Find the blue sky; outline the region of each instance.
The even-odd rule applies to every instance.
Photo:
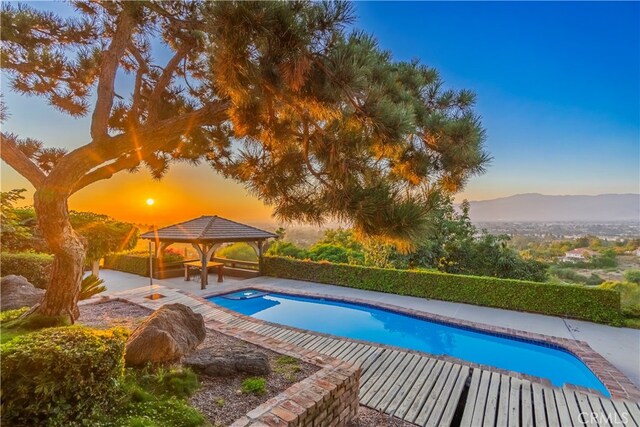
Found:
[[[451,87],[473,89],[478,95],[477,109],[487,130],[487,147],[495,160],[485,176],[473,179],[464,194],[472,199],[526,192],[538,192],[548,194],[595,194],[607,192],[639,192],[640,185],[640,3],[550,2],[402,2],[357,2],[358,26],[376,35],[382,47],[393,52],[394,58],[401,60],[417,58],[439,70],[442,77]]]
[[[354,4],[358,18],[355,27],[374,34],[383,48],[391,51],[396,60],[418,59],[438,69],[448,87],[473,89],[478,97],[477,110],[487,131],[487,149],[494,159],[485,175],[473,178],[459,198],[478,200],[529,192],[552,194],[588,194],[640,192],[640,3],[608,2],[358,2]],[[6,79],[2,79],[2,89],[12,117],[3,125],[3,130],[42,139],[49,145],[75,147],[88,141],[88,118],[74,120],[50,109],[43,100],[21,97],[8,91]],[[263,219],[268,211],[236,184],[222,179],[204,165],[194,169],[180,164],[161,183],[153,182],[145,172],[133,178],[125,173],[83,191],[76,198],[76,208],[95,207],[95,198],[89,196],[135,184],[148,195],[165,186],[178,189],[185,177],[211,181],[217,189],[244,195],[243,209]],[[29,186],[4,164],[2,170],[2,190]],[[33,6],[69,13],[69,6],[58,3],[38,3]]]

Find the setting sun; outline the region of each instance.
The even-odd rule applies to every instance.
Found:
[[[150,206],[154,205],[155,201],[154,199],[150,198],[149,197],[146,201],[146,204]]]

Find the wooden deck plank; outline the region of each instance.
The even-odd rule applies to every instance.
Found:
[[[627,401],[625,399],[624,404],[627,409],[630,416],[630,418],[632,418],[636,425],[640,426],[640,408],[638,404],[633,402]]]
[[[424,367],[427,363],[429,359],[425,357],[417,356],[417,359],[412,360],[412,367],[411,365],[398,377],[396,382],[390,387],[386,394],[378,403],[378,407],[387,413],[395,411],[395,410],[408,391],[421,374]],[[391,405],[394,401],[399,403],[392,408]]]
[[[362,374],[360,381],[362,383],[364,379],[363,378],[367,372],[374,364],[384,362],[382,361],[392,355],[393,351],[388,349],[382,349],[378,355],[378,356],[374,358],[370,358],[365,361],[361,367]]]
[[[411,406],[404,417],[404,419],[410,422],[414,422],[421,410],[425,402],[439,378],[445,374],[445,369],[450,369],[450,363],[440,360],[438,360],[432,371],[423,385],[419,390]]]
[[[592,410],[588,398],[585,394],[578,392],[574,392],[578,403],[579,408],[581,413],[591,414]],[[597,426],[598,424],[590,417],[586,417],[582,416],[585,425],[590,426]]]
[[[307,348],[314,351],[321,352],[320,350],[321,348],[325,348],[330,345],[334,343],[336,340],[332,338],[324,337],[320,340]]]
[[[379,387],[372,387],[367,393],[376,393],[369,399],[370,407],[377,409],[381,409],[380,403],[385,397],[396,383],[398,383],[400,378],[408,372],[412,371],[412,368],[420,357],[420,356],[408,353],[402,359],[398,358],[398,363],[394,366],[388,367],[391,372],[384,376],[386,376]]]
[[[430,359],[430,360],[421,374],[420,378],[415,383],[413,387],[400,403],[397,410],[392,414],[399,418],[406,419],[406,415],[413,404],[419,392],[422,388],[433,371],[436,369],[440,370],[442,365],[437,363],[439,361],[435,359]]]
[[[561,389],[555,388],[553,390],[554,398],[561,426],[567,426],[571,427],[573,425],[565,397]]]
[[[452,370],[455,365],[449,362],[445,362],[445,365],[440,373],[437,377],[435,382],[428,393],[425,393],[421,404],[415,406],[417,412],[415,417],[412,422],[424,426],[432,412],[433,408],[433,404],[439,397]]]
[[[432,408],[428,416],[421,414],[418,418],[418,423],[424,426],[434,427],[447,425],[447,421],[442,419],[444,411],[450,399],[458,400],[452,393],[457,383],[462,367],[462,365],[454,364],[442,388],[438,397],[431,400],[432,394],[426,402],[423,408],[423,412],[428,407]]]
[[[346,344],[344,340],[336,339],[330,344],[322,348],[315,350],[317,351],[327,355],[332,355],[334,351]]]
[[[508,424],[509,404],[510,382],[510,377],[501,373],[500,378],[500,384],[496,425],[501,426],[505,426]]]
[[[310,349],[313,345],[318,345],[321,341],[326,340],[326,338],[321,336],[312,336],[312,338],[300,344],[303,348]]]
[[[317,340],[321,338],[317,335],[305,334],[304,333],[302,338],[293,342],[295,345],[306,348],[308,345]]]
[[[478,391],[482,374],[482,369],[473,369],[471,381],[469,388],[466,402],[460,426],[470,426],[472,417],[474,412],[477,399]]]
[[[487,397],[489,390],[491,375],[491,371],[483,371],[481,375],[480,383],[477,394],[473,414],[471,420],[471,424],[475,426],[479,426],[483,425],[484,416]]]
[[[532,383],[533,397],[533,407],[536,427],[541,426],[548,426],[546,417],[545,404],[542,387],[539,383]]]
[[[361,344],[357,349],[349,354],[350,355],[345,356],[344,361],[352,363],[364,356],[367,352],[372,351],[374,351],[374,348],[370,346],[363,344]]]
[[[387,368],[391,364],[399,357],[407,353],[392,351],[377,360],[362,373],[360,384],[360,395],[362,396],[368,389]]]
[[[353,356],[359,353],[365,346],[364,344],[358,343],[353,343],[353,345],[351,346],[346,350],[341,353],[339,357],[341,360],[346,361]]]
[[[598,421],[598,425],[604,427],[612,427],[608,420],[608,414],[606,414],[602,406],[600,398],[592,394],[588,394],[587,397],[591,406],[593,412],[597,415]]]
[[[575,392],[566,388],[562,388],[562,392],[565,398],[572,423],[575,426],[583,426],[584,424],[581,417],[581,411],[576,398]]]
[[[556,405],[555,397],[552,389],[546,385],[542,387],[543,392],[544,400],[546,411],[547,421],[550,426],[555,426],[560,425],[560,421],[558,413],[558,409]]]
[[[508,426],[512,426],[516,427],[521,425],[520,412],[520,401],[522,381],[517,378],[511,378],[509,401]]]
[[[533,427],[534,423],[534,410],[532,402],[532,383],[527,380],[522,380],[521,385],[521,422],[522,426]]]
[[[441,418],[438,425],[440,426],[447,427],[451,425],[462,394],[471,370],[468,366],[462,366],[459,374],[446,406],[443,411]]]
[[[353,351],[358,348],[359,344],[355,342],[348,342],[347,346],[343,347],[340,351],[335,354],[334,357],[341,360],[344,360],[344,356],[349,354]]]
[[[617,410],[610,399],[600,398],[600,402],[604,410],[604,413],[609,416],[610,424],[615,427],[619,427],[624,426],[623,417],[621,417]]]
[[[497,373],[492,373],[490,381],[489,389],[485,406],[485,411],[484,415],[483,426],[494,427],[497,415],[498,407],[499,388],[500,388],[501,375]]]

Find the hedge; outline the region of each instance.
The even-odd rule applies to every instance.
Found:
[[[130,253],[132,254],[115,254],[109,255],[104,258],[104,268],[145,276],[149,276],[149,258],[148,254]]]
[[[45,289],[48,285],[53,264],[53,256],[49,254],[24,252],[18,253],[2,252],[0,255],[0,273],[2,276],[13,275],[19,275],[24,277],[35,286],[39,288]]]
[[[589,320],[595,322],[619,324],[621,320],[620,295],[617,291],[569,285],[562,285],[506,279],[417,271],[387,269],[341,264],[320,263],[289,258],[265,256],[262,262],[262,273],[269,276],[318,282],[354,288],[485,306]]]
[[[125,330],[96,330],[79,327],[63,327],[46,329],[17,337],[0,347],[2,362],[1,379],[2,425],[15,425],[65,426],[78,424],[115,403],[119,383],[123,377],[126,334]]]

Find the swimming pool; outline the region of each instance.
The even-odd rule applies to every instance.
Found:
[[[251,317],[288,326],[344,337],[400,347],[437,355],[446,355],[459,359],[547,379],[558,387],[566,383],[598,390],[606,396],[611,396],[604,385],[582,361],[568,351],[523,340],[496,335],[477,330],[440,323],[366,305],[324,299],[263,292],[256,290],[246,290],[209,298],[211,302]]]

